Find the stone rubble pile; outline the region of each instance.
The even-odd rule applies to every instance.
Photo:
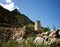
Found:
[[[56,43],[60,44],[60,30],[56,30],[54,31],[50,31],[44,32],[40,34],[37,34],[39,35],[35,38],[34,42],[37,43],[43,43],[47,45],[50,45]]]

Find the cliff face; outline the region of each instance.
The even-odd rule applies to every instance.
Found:
[[[30,24],[34,24],[35,23],[28,18],[28,17],[23,14],[22,14],[16,9],[12,11],[10,11],[4,8],[0,5],[0,25],[4,25],[5,23],[5,27],[7,25],[12,25],[10,26],[15,25],[19,26],[22,25],[26,25],[32,23]]]

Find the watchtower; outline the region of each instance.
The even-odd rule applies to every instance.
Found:
[[[40,21],[36,21],[35,24],[34,30],[39,31],[41,30],[41,25]]]

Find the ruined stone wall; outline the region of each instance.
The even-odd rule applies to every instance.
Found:
[[[39,31],[41,30],[41,25],[40,21],[36,21],[35,24],[34,30]]]

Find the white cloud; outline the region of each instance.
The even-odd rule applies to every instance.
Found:
[[[10,10],[10,11],[14,9],[15,5],[14,7],[14,2],[13,2],[9,4],[1,4],[0,2],[0,5],[4,7],[6,9]]]
[[[12,0],[3,0],[7,3],[6,4],[0,3],[0,5],[4,7],[6,9],[10,10],[11,11],[15,9],[16,8],[19,10],[19,8],[17,7],[15,7],[14,1],[13,3]]]
[[[13,1],[11,0],[5,0],[6,3],[11,3]]]
[[[16,8],[19,10],[19,8],[17,6]]]

